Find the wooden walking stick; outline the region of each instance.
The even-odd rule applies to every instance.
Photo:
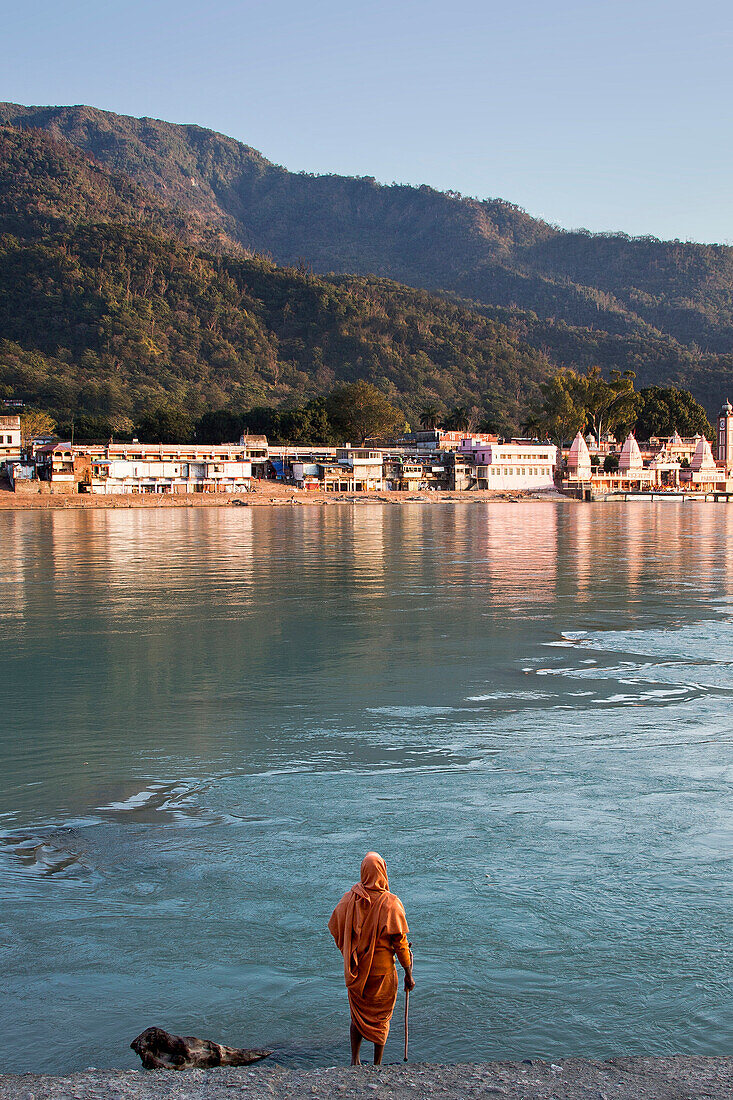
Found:
[[[404,1061],[408,1062],[408,1046],[409,1034],[408,1023],[409,1001],[409,991],[406,987],[405,992],[404,1028]],[[411,942],[409,942],[408,947],[410,948],[411,966],[413,962],[413,954],[411,948]]]

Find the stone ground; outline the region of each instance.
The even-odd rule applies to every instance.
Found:
[[[266,505],[293,506],[325,506],[348,503],[357,504],[445,503],[450,501],[462,503],[496,501],[516,503],[528,500],[571,500],[553,489],[535,492],[515,491],[472,490],[463,492],[439,491],[375,491],[356,493],[307,492],[295,490],[293,486],[270,481],[256,481],[252,492],[241,494],[132,494],[116,495],[68,494],[48,495],[16,493],[11,490],[7,481],[0,481],[0,510],[97,509],[152,508],[248,507]]]
[[[400,1064],[377,1069],[367,1066],[359,1068],[291,1069],[272,1063],[241,1069],[225,1068],[177,1072],[109,1071],[90,1070],[65,1077],[32,1074],[0,1076],[0,1100],[182,1100],[339,1100],[472,1100],[477,1097],[492,1100],[733,1100],[733,1057],[672,1056],[668,1057],[620,1057],[601,1062],[573,1058],[555,1063],[541,1060],[456,1065]]]

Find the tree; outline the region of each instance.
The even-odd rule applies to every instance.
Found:
[[[185,443],[189,442],[193,439],[194,427],[192,416],[177,406],[171,405],[160,405],[155,408],[143,414],[138,421],[136,427],[137,435],[145,442],[170,444]]]
[[[472,422],[471,410],[465,405],[460,405],[455,407],[446,419],[446,427],[455,431],[467,431],[471,430]]]
[[[548,381],[540,386],[544,401],[533,421],[533,426],[540,433],[544,432],[553,442],[560,444],[574,438],[576,434],[584,429],[587,417],[583,388],[580,377],[571,369],[562,369]]]
[[[330,423],[341,441],[361,442],[366,438],[393,434],[406,430],[405,415],[392,404],[379,389],[366,381],[362,380],[338,387],[330,393],[326,400],[326,409]]]
[[[586,427],[591,431],[598,443],[604,431],[619,431],[626,435],[635,422],[638,408],[641,403],[640,397],[634,390],[635,373],[630,370],[620,371],[614,368],[610,372],[610,381],[604,380],[600,366],[595,366],[590,368],[585,376],[580,376],[578,380],[586,410]]]
[[[244,428],[245,416],[242,412],[238,413],[231,409],[218,409],[206,411],[196,423],[195,435],[198,442],[209,444],[217,444],[237,441],[241,436]]]
[[[426,429],[434,429],[438,427],[441,419],[441,414],[438,408],[434,405],[426,405],[421,411],[419,417],[421,426]]]
[[[23,412],[20,419],[21,423],[21,442],[23,447],[29,446],[33,439],[53,435],[57,426],[56,422],[48,413],[28,409]]]
[[[705,410],[692,396],[688,391],[675,387],[650,386],[640,391],[641,404],[636,425],[636,432],[639,438],[648,439],[653,436],[662,437],[670,437],[676,430],[681,436],[691,437],[697,434],[713,439],[714,435]]]

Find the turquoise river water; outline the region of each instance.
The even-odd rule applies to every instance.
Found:
[[[473,503],[458,504],[0,513],[0,753],[0,1071],[135,1066],[129,1041],[148,1024],[240,1045],[270,1045],[280,1061],[324,1066],[346,1060],[348,1018],[340,960],[325,925],[369,848],[382,852],[410,920],[418,985],[411,999],[411,1056],[416,1060],[450,1061],[646,1052],[730,1053],[733,1046],[733,626],[733,507],[692,503],[606,505]],[[402,1022],[396,1013],[386,1058],[401,1059]]]

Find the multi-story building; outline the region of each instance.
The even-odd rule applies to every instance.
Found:
[[[480,489],[501,490],[533,490],[550,489],[554,487],[554,476],[557,459],[557,447],[549,444],[540,444],[535,441],[518,441],[510,443],[495,443],[476,445],[473,440],[466,439],[459,449],[459,454],[469,455],[473,458],[475,486]]]
[[[21,460],[21,428],[19,415],[2,415],[0,419],[0,465],[10,462]]]
[[[733,477],[733,407],[727,399],[718,415],[716,441],[716,455],[718,464],[723,468],[725,474],[729,477]]]
[[[381,490],[384,486],[383,463],[383,451],[364,448],[354,448],[348,445],[337,450],[336,458],[338,465],[342,468],[345,478],[351,482],[350,488],[357,491]]]
[[[112,494],[123,493],[170,493],[241,492],[250,489],[252,478],[252,461],[247,447],[240,444],[209,446],[192,445],[110,444],[99,454],[92,456],[90,473],[81,480],[81,489],[94,493]]]
[[[245,491],[251,487],[254,451],[259,461],[263,448],[266,454],[267,444],[265,437],[258,437],[256,442],[212,446],[195,444],[181,445],[146,444],[142,443],[97,445],[74,447],[68,442],[46,444],[36,449],[36,469],[40,484],[48,484],[48,492],[86,492],[98,494],[221,492]]]

